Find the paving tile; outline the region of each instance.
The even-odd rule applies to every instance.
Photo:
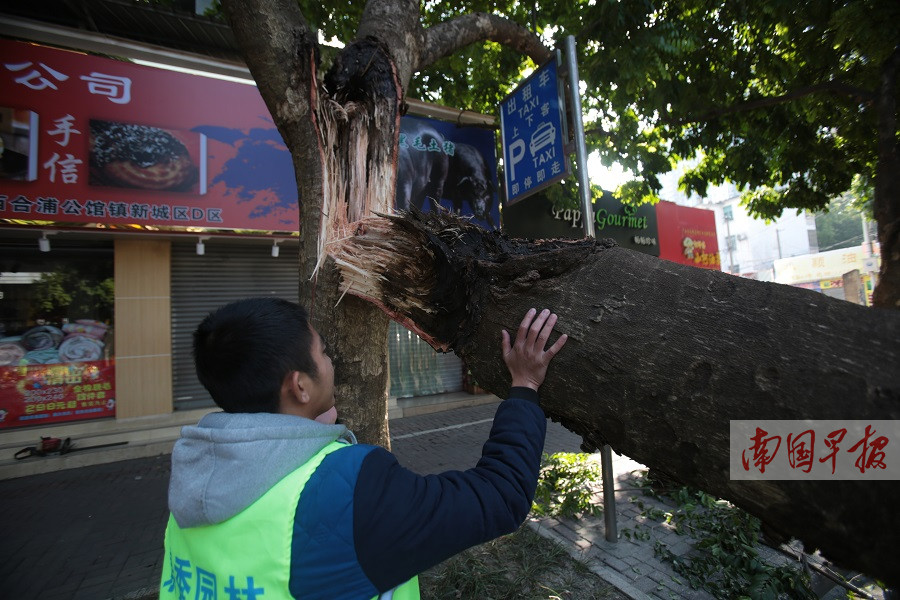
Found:
[[[644,565],[643,561],[633,556],[620,556],[621,560],[627,564],[631,567],[635,567],[639,565]]]
[[[583,539],[579,539],[574,542],[575,547],[582,551],[586,551],[592,547],[592,545],[590,541]]]
[[[608,556],[603,559],[605,563],[617,571],[621,573],[627,573],[630,569],[629,565],[623,561],[613,556]]]
[[[685,556],[694,550],[694,546],[690,541],[682,539],[682,541],[680,541],[669,548],[673,553],[679,556]]]
[[[660,585],[659,583],[653,580],[648,577],[642,577],[634,582],[635,587],[639,590],[643,592],[648,594],[656,590]]]
[[[579,540],[583,539],[579,534],[563,523],[559,526],[553,529],[561,535],[572,542],[575,542]]]
[[[88,587],[82,586],[75,590],[71,597],[74,600],[99,600],[110,596],[110,591],[112,586],[111,582],[106,582],[108,583],[99,584]]]

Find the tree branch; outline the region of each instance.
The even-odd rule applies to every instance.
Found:
[[[665,118],[661,119],[661,124],[668,125],[684,125],[689,123],[710,121],[728,115],[783,104],[813,94],[826,92],[850,97],[861,103],[871,104],[875,99],[875,95],[869,91],[837,81],[829,81],[796,89],[783,95],[764,98],[728,107],[717,108],[701,114],[678,119],[671,119]]]
[[[441,58],[452,54],[465,46],[479,41],[490,40],[507,46],[529,57],[536,63],[541,64],[550,57],[550,51],[541,41],[537,35],[515,22],[505,18],[485,13],[470,13],[428,28],[425,32],[425,44],[416,70],[423,70]]]
[[[418,0],[367,0],[357,33],[358,42],[367,38],[375,38],[386,47],[397,71],[397,77],[403,89],[407,88],[410,79],[417,69],[420,51],[424,44],[424,35],[420,20],[421,14]]]

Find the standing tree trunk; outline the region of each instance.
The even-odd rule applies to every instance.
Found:
[[[388,213],[392,208],[395,187],[400,111],[404,90],[414,72],[468,44],[487,38],[508,45],[540,61],[550,55],[535,34],[510,21],[482,13],[462,16],[426,30],[421,27],[418,0],[368,0],[355,39],[342,49],[324,77],[320,77],[317,34],[309,27],[295,0],[224,0],[223,7],[252,74],[292,156],[300,198],[300,300],[310,309],[313,325],[328,342],[336,374],[336,397],[340,420],[351,428],[361,441],[388,446],[387,411],[387,318],[370,304],[351,298],[340,301],[338,274],[323,264],[325,243],[346,236],[348,226],[373,212]]]
[[[339,304],[337,279],[333,271],[321,268],[324,241],[340,236],[347,223],[357,220],[373,210],[388,211],[393,197],[393,152],[399,116],[400,86],[385,47],[370,39],[348,45],[328,73],[328,93],[320,81],[318,43],[294,0],[225,2],[224,6],[236,37],[245,50],[246,60],[292,157],[301,201],[299,270],[301,303],[308,307],[313,325],[327,342],[335,368],[336,399],[340,418],[364,441],[376,443],[388,440],[386,412],[387,370],[387,318],[357,299]]]
[[[452,349],[464,359],[483,387],[502,397],[510,384],[499,353],[501,328],[513,332],[527,308],[550,308],[560,316],[557,330],[570,336],[567,345],[551,364],[541,391],[541,404],[549,416],[583,437],[586,450],[605,444],[680,481],[736,503],[776,531],[796,537],[838,563],[898,583],[896,548],[900,540],[900,481],[732,481],[729,477],[729,420],[900,419],[900,313],[893,310],[869,309],[805,290],[680,265],[617,247],[609,240],[530,242],[511,240],[447,216],[415,215],[407,219],[369,219],[358,227],[356,236],[329,247],[350,293],[368,299],[415,330],[439,350]]]
[[[900,309],[900,143],[897,136],[897,78],[900,71],[900,48],[896,48],[882,66],[880,83],[876,96],[876,112],[878,137],[877,144],[878,151],[874,200],[874,209],[881,251],[882,262],[878,284],[874,292],[873,305],[888,308]]]

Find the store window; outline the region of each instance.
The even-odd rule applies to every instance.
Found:
[[[114,291],[112,243],[64,241],[61,236],[50,236],[50,251],[40,251],[33,231],[26,237],[16,231],[16,236],[4,240],[0,257],[0,429],[115,416],[115,394],[113,328]]]
[[[390,395],[400,398],[422,396],[461,391],[463,387],[463,363],[454,353],[438,353],[416,334],[395,322],[391,322],[389,330],[389,344]]]

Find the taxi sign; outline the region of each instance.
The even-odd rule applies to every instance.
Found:
[[[555,53],[550,61],[536,71],[501,102],[500,110],[505,182],[507,205],[512,204],[567,176],[569,172],[564,142],[565,136],[562,96],[557,75],[557,57]]]

